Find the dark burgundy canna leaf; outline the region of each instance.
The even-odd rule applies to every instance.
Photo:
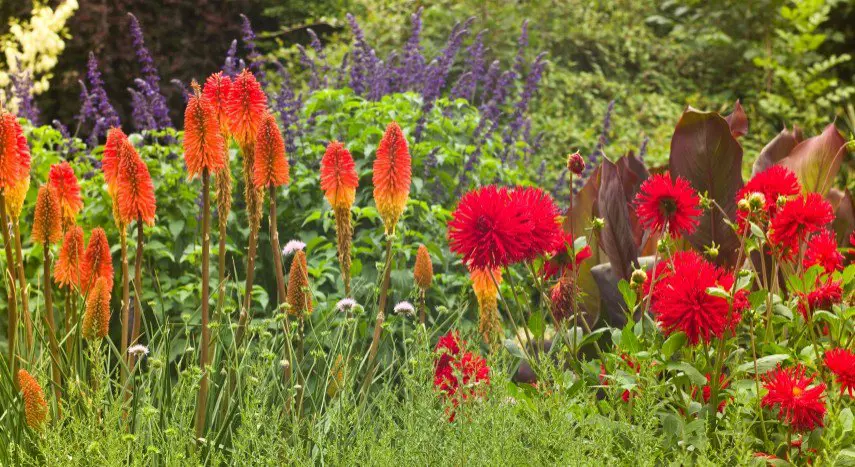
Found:
[[[737,100],[735,104],[733,112],[725,118],[729,126],[732,135],[736,138],[742,137],[748,133],[749,129],[749,121],[739,100]]]
[[[794,126],[792,131],[785,128],[763,148],[754,163],[752,170],[752,175],[762,172],[789,155],[792,150],[802,141],[803,137],[801,129],[796,126]]]
[[[612,266],[612,269],[617,277],[628,280],[638,259],[638,249],[632,233],[628,205],[624,191],[623,183],[616,165],[608,160],[604,160],[602,165],[601,180],[598,196],[598,205],[601,215],[605,219],[605,224],[600,234],[600,243]]]
[[[821,134],[801,142],[783,159],[778,163],[794,171],[805,191],[816,192],[825,195],[832,186],[841,166],[844,155],[847,153],[846,141],[832,122],[827,126]]]
[[[835,219],[832,224],[832,229],[835,233],[838,245],[844,246],[848,246],[848,240],[849,236],[855,229],[855,203],[848,189],[844,191],[832,188],[825,197],[831,204],[835,213]]]

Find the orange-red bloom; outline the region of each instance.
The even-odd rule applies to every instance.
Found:
[[[120,128],[112,128],[108,131],[102,159],[102,168],[106,181],[113,191],[116,187],[120,162],[132,152],[136,152],[126,135]]]
[[[228,115],[230,133],[242,147],[254,144],[258,129],[266,112],[267,99],[261,86],[249,70],[244,69],[235,79],[231,87],[226,104],[226,111]]]
[[[311,314],[313,309],[312,298],[312,294],[310,290],[305,290],[309,287],[306,256],[303,250],[298,250],[292,262],[289,277],[286,302],[289,306],[287,313],[293,316],[305,316]]]
[[[419,288],[426,291],[431,285],[433,277],[433,269],[430,255],[425,245],[420,244],[417,252],[414,270],[414,279]]]
[[[327,147],[321,162],[320,184],[327,200],[334,209],[350,209],[354,202],[356,189],[358,185],[358,177],[354,161],[348,150],[339,141],[331,141]]]
[[[229,122],[226,107],[227,100],[232,87],[232,81],[229,76],[225,75],[221,72],[217,72],[208,77],[204,85],[202,93],[202,99],[208,102],[214,107],[216,120],[224,137],[229,136]]]
[[[22,395],[26,422],[33,429],[40,429],[46,420],[48,411],[48,406],[44,394],[43,389],[32,375],[24,369],[20,369],[17,376]]]
[[[29,176],[30,166],[30,152],[22,128],[14,115],[4,112],[0,108],[0,189],[11,187],[22,178]]]
[[[409,194],[411,181],[411,160],[406,139],[400,127],[395,121],[388,125],[377,150],[373,168],[374,197],[379,212],[383,220],[387,233],[392,233],[406,206]]]
[[[140,219],[148,225],[152,225],[154,221],[156,206],[153,183],[147,166],[135,151],[126,157],[120,160],[117,182],[117,197],[121,221],[127,224],[134,220]]]
[[[84,246],[83,231],[81,227],[74,225],[69,228],[65,235],[64,239],[54,271],[54,278],[61,287],[71,288],[80,286],[81,263],[84,253]]]
[[[113,283],[113,270],[112,259],[109,245],[103,228],[95,228],[92,232],[81,263],[81,289],[84,293],[88,293],[98,278],[104,278],[109,289],[112,289]]]
[[[256,138],[255,156],[253,172],[253,184],[258,188],[272,186],[280,186],[289,182],[289,164],[286,157],[284,141],[273,115],[266,113],[259,126]]]
[[[82,325],[82,331],[84,338],[90,340],[103,338],[107,336],[109,330],[111,290],[112,286],[105,278],[99,277],[96,281],[92,290],[87,299],[85,312]]]
[[[62,162],[51,166],[49,174],[49,185],[55,192],[60,205],[63,219],[69,223],[74,223],[75,216],[83,209],[83,202],[81,197],[79,183],[74,171],[68,162]]]
[[[185,160],[189,176],[192,178],[207,170],[211,173],[218,171],[225,166],[224,150],[224,139],[220,131],[216,114],[216,109],[212,103],[201,96],[198,92],[188,100],[185,112],[184,126],[185,130],[184,139]],[[194,82],[194,86],[199,86]]]
[[[51,244],[59,242],[62,238],[60,206],[55,193],[48,185],[42,185],[39,190],[35,208],[35,217],[32,229],[32,237],[35,243],[44,244]]]

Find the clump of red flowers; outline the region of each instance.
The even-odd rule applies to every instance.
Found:
[[[643,286],[645,294],[652,293],[651,306],[654,316],[662,327],[666,335],[679,331],[685,332],[690,344],[696,344],[702,340],[708,344],[713,337],[723,338],[726,330],[733,330],[741,318],[741,312],[749,305],[744,291],[738,291],[731,304],[727,299],[707,293],[708,288],[717,287],[730,292],[734,282],[733,275],[709,262],[694,251],[677,252],[670,261],[663,261],[658,264],[653,274],[649,275]]]
[[[794,367],[784,369],[780,366],[763,376],[764,388],[768,391],[761,401],[761,406],[778,409],[777,417],[780,421],[788,423],[793,431],[799,432],[812,430],[817,427],[823,427],[823,420],[826,410],[823,392],[826,386],[822,383],[812,386],[815,376],[805,376],[806,368],[800,364]]]
[[[830,310],[834,304],[841,302],[843,291],[841,285],[841,281],[833,281],[830,278],[824,281],[818,279],[813,290],[806,294],[802,293],[798,294],[800,298],[798,304],[798,309],[806,321],[807,321],[814,311],[819,310]]]
[[[855,355],[852,351],[840,348],[835,348],[825,353],[824,358],[824,363],[835,376],[835,380],[840,386],[840,394],[847,392],[851,398],[855,398]]]
[[[718,406],[718,412],[724,412],[724,409],[729,399],[725,397],[721,397],[721,391],[723,391],[729,387],[729,383],[726,379],[726,375],[722,374],[719,376],[720,392],[719,396],[720,400]],[[701,389],[702,400],[706,405],[710,401],[712,389],[711,386],[711,376],[708,372],[705,376],[707,382]],[[697,387],[693,387],[692,394],[692,399],[696,396],[698,389]]]
[[[764,204],[762,208],[763,218],[767,220],[773,217],[778,211],[778,200],[781,195],[785,197],[799,195],[801,187],[795,174],[785,166],[775,165],[753,176],[739,191],[736,197],[737,201],[744,199],[754,193],[763,195]],[[739,210],[737,214],[737,220],[741,232],[747,225],[747,212]]]
[[[810,234],[820,231],[833,221],[834,216],[831,204],[818,193],[808,193],[786,202],[772,219],[770,223],[769,241],[774,251],[784,258],[791,259],[798,250],[800,245],[807,239]]]
[[[451,331],[440,338],[435,348],[436,357],[434,365],[434,386],[451,405],[449,409],[449,421],[454,421],[456,414],[454,408],[458,407],[460,403],[474,398],[483,397],[486,385],[490,384],[490,370],[484,358],[477,354],[463,350],[464,343],[456,331]]]
[[[675,237],[692,234],[699,224],[698,217],[701,213],[699,196],[686,179],[679,177],[673,179],[668,172],[661,174],[653,175],[642,184],[634,201],[636,212],[641,223],[646,228],[659,233],[666,230]]]
[[[827,229],[824,229],[818,233],[813,235],[808,243],[805,253],[803,264],[805,268],[820,264],[827,273],[831,273],[837,270],[842,270],[844,258],[837,248],[837,242],[835,238],[834,233]]]

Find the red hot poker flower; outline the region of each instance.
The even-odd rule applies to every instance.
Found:
[[[834,215],[830,203],[817,193],[808,193],[786,202],[776,215],[772,219],[770,224],[769,241],[775,251],[785,258],[791,258],[798,250],[800,245],[807,239],[810,234],[821,230],[834,220]]]
[[[202,93],[202,98],[213,106],[217,123],[220,129],[221,134],[226,138],[229,134],[229,123],[227,111],[227,102],[232,86],[232,81],[229,76],[225,75],[221,72],[217,72],[208,77],[204,85]]]
[[[255,143],[255,138],[262,120],[267,109],[267,98],[260,84],[249,70],[244,69],[235,79],[232,84],[225,107],[228,116],[230,132],[237,142],[243,147],[249,146]]]
[[[678,176],[675,180],[667,173],[654,175],[647,179],[641,186],[634,202],[637,214],[642,225],[646,228],[656,232],[660,232],[667,228],[668,232],[677,237],[693,233],[699,223],[697,218],[701,213],[699,206],[700,199],[697,193],[684,178]]]
[[[84,246],[83,231],[81,227],[73,224],[66,233],[54,271],[54,278],[61,287],[71,288],[80,286],[81,263],[84,253]]]
[[[211,173],[218,171],[225,166],[224,141],[217,119],[217,111],[213,104],[202,97],[198,90],[198,85],[193,81],[196,91],[189,99],[186,107],[184,119],[184,140],[185,160],[190,179],[207,170]]]
[[[411,180],[411,158],[406,139],[400,127],[395,121],[388,125],[377,149],[373,169],[374,199],[388,234],[394,232],[395,227],[406,206],[409,195]]]
[[[51,166],[49,174],[49,186],[54,190],[61,208],[63,220],[69,224],[74,223],[75,216],[83,209],[83,203],[80,192],[78,180],[72,168],[68,162],[62,162]]]
[[[835,376],[835,380],[840,386],[840,394],[847,392],[850,398],[855,398],[855,355],[852,351],[840,348],[836,348],[826,352],[824,356],[824,363]]]
[[[814,265],[821,265],[827,273],[831,273],[837,270],[842,270],[844,258],[837,248],[837,244],[834,233],[827,229],[824,229],[818,233],[813,235],[809,241],[805,253],[803,264],[806,269]]]
[[[0,109],[0,189],[13,187],[21,178],[29,177],[30,165],[30,152],[22,129],[15,116]]]
[[[810,431],[817,427],[823,427],[823,419],[826,412],[823,393],[825,389],[825,383],[809,387],[814,380],[814,376],[809,377],[805,376],[806,368],[800,364],[795,367],[784,369],[779,365],[776,369],[764,375],[764,387],[768,392],[761,401],[762,406],[778,409],[778,419],[789,424],[792,430],[797,432]]]
[[[102,158],[102,168],[106,182],[110,185],[111,189],[115,189],[117,183],[120,161],[129,155],[132,150],[135,154],[135,150],[124,132],[119,128],[111,128],[108,132]]]
[[[61,213],[60,206],[55,193],[48,185],[42,185],[39,189],[35,209],[35,213],[32,231],[32,238],[35,243],[44,244],[53,244],[58,242],[62,239],[61,220]]]
[[[33,429],[40,429],[46,420],[48,412],[48,405],[42,388],[34,377],[24,369],[18,370],[18,384],[20,388],[24,405],[24,412],[26,421],[28,426]]]
[[[149,225],[153,225],[155,217],[156,204],[153,183],[147,166],[135,151],[120,161],[117,180],[118,211],[122,221],[126,224],[139,219]]]
[[[320,184],[327,200],[334,209],[349,209],[354,203],[356,189],[358,185],[358,177],[354,161],[349,151],[339,141],[331,141],[327,147],[321,162]]]
[[[259,126],[256,141],[253,177],[253,184],[258,188],[283,185],[289,183],[289,167],[284,142],[275,119],[272,114],[266,113]]]
[[[84,294],[88,293],[98,278],[104,278],[109,289],[112,289],[114,274],[110,249],[106,235],[102,228],[95,228],[92,232],[81,263],[81,289]]]
[[[82,325],[82,332],[85,339],[90,340],[101,339],[107,336],[109,330],[110,312],[111,287],[108,287],[108,283],[105,278],[99,277],[87,299],[85,312]]]

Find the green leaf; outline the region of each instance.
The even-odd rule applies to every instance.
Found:
[[[628,324],[623,330],[621,334],[621,348],[625,351],[631,353],[636,352],[640,350],[640,344],[637,337],[630,326]]]
[[[686,334],[682,332],[677,332],[670,335],[664,342],[661,350],[663,355],[665,359],[669,359],[678,351],[684,346],[687,340]]]
[[[757,372],[760,374],[766,373],[776,367],[778,363],[788,360],[790,356],[786,354],[775,354],[773,355],[767,356],[757,359]],[[754,361],[750,361],[738,366],[736,370],[737,373],[754,373]]]
[[[719,287],[708,287],[706,290],[707,294],[712,296],[721,298],[728,299],[730,295],[727,291]]]
[[[545,332],[545,322],[542,315],[539,313],[533,313],[530,317],[528,321],[528,326],[532,333],[534,338],[538,340],[542,338]]]
[[[706,384],[706,378],[693,366],[687,362],[670,362],[666,364],[666,369],[673,371],[682,371],[687,376],[688,376],[692,383],[699,386]]]
[[[637,295],[635,291],[631,288],[629,284],[625,279],[621,279],[618,283],[618,288],[627,306],[628,310],[634,310],[637,302]]]

